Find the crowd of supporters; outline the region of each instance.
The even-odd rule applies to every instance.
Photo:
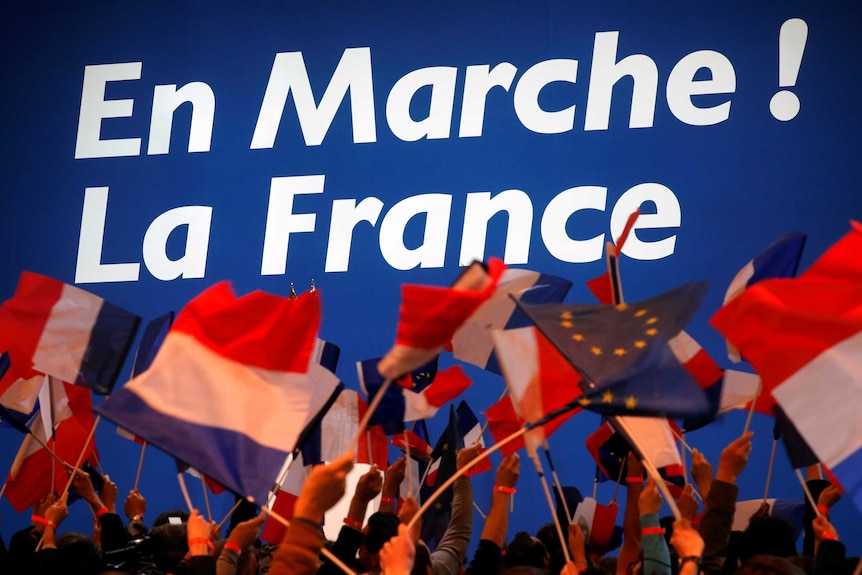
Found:
[[[14,534],[0,549],[0,573],[8,575],[186,574],[193,575],[278,575],[335,574],[347,572],[393,575],[466,575],[617,574],[641,573],[650,575],[731,574],[795,574],[838,575],[853,573],[859,560],[845,558],[845,549],[828,519],[829,509],[841,498],[841,489],[821,479],[811,468],[808,485],[817,506],[807,505],[802,549],[797,551],[794,528],[782,518],[771,516],[766,505],[754,515],[745,531],[732,531],[738,491],[737,480],[747,464],[751,448],[750,432],[730,443],[722,452],[713,475],[711,464],[695,450],[692,467],[692,481],[703,496],[703,510],[693,496],[693,486],[687,486],[677,500],[681,518],[658,518],[664,502],[653,479],[646,477],[640,461],[631,453],[627,463],[623,542],[616,557],[602,556],[589,548],[581,524],[563,525],[565,542],[550,525],[535,535],[509,529],[510,500],[516,489],[520,466],[518,454],[508,455],[497,468],[491,506],[481,529],[474,528],[472,485],[467,475],[454,482],[450,521],[443,536],[432,550],[419,538],[418,504],[411,498],[397,502],[399,486],[404,478],[404,458],[395,462],[384,476],[374,467],[359,479],[337,541],[326,541],[322,527],[324,513],[344,497],[347,475],[354,465],[351,452],[330,463],[315,467],[306,478],[284,538],[277,545],[260,541],[259,534],[266,517],[249,503],[236,507],[224,538],[218,527],[195,511],[172,510],[162,513],[147,525],[146,498],[132,490],[118,511],[118,487],[108,479],[97,493],[87,473],[78,472],[72,482],[76,492],[87,504],[95,517],[92,535],[70,532],[59,534],[68,512],[67,497],[48,496],[34,507],[31,526]],[[460,450],[457,460],[459,470],[480,454],[478,445]],[[380,495],[379,509],[365,521],[368,505]],[[467,554],[474,536],[477,540],[471,558]]]

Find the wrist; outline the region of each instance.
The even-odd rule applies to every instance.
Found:
[[[498,493],[502,493],[508,495],[514,495],[516,492],[516,488],[508,486],[500,485],[495,485],[494,492]]]
[[[241,553],[241,549],[239,545],[234,541],[233,540],[229,540],[225,543],[224,548],[226,550],[233,551],[234,553],[239,554]]]
[[[818,504],[820,505],[817,505],[817,509],[820,513],[821,515],[828,516],[831,509],[827,506],[822,504]]]
[[[349,516],[343,518],[343,523],[346,525],[360,531],[362,530],[362,521],[354,519]]]
[[[824,530],[821,534],[821,539],[824,540],[828,540],[837,541],[838,537],[830,532]]]

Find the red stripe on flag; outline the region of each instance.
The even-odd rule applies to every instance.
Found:
[[[470,386],[472,382],[460,366],[454,366],[438,373],[430,386],[423,391],[423,393],[429,404],[438,408],[442,406],[459,395]]]
[[[178,316],[170,330],[188,334],[215,353],[242,364],[275,371],[305,373],[314,349],[320,318],[320,298],[307,293],[294,300],[257,291],[240,298],[236,297],[228,282],[222,282],[205,291],[186,306]]]
[[[50,317],[53,306],[62,298],[64,283],[42,275],[26,271],[21,274],[15,295],[0,306],[0,351],[10,350],[10,358],[15,366],[15,362],[30,361],[34,354],[42,334]],[[10,383],[9,374],[3,380]]]

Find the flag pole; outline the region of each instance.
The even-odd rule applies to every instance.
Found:
[[[363,417],[358,426],[357,434],[351,445],[358,445],[362,435],[366,431],[372,415],[382,401],[383,397],[393,382],[393,378],[386,378],[370,403]]]
[[[543,450],[552,475],[553,483],[559,496],[568,521],[570,524],[572,520],[572,515],[565,497],[561,483],[554,466],[547,439],[546,437],[543,441]]]
[[[755,409],[756,404],[759,398],[762,391],[762,379],[758,379],[758,384],[757,391],[755,397],[751,400],[751,404],[742,435],[744,435],[748,432],[753,416]]]
[[[821,513],[818,508],[817,503],[814,499],[812,495],[800,470],[801,469],[794,469],[795,472],[800,483],[802,487],[807,500],[813,509],[816,517],[820,517]]]
[[[773,468],[774,460],[776,452],[776,448],[778,440],[774,438],[773,441],[770,458],[763,499],[764,504],[767,501]],[[814,507],[816,508],[816,504]]]
[[[69,478],[63,491],[60,495],[60,498],[67,494],[80,467],[87,451],[87,447],[90,443],[94,436],[96,429],[102,418],[101,413],[95,418],[94,423],[88,436],[84,443],[83,447],[74,466],[69,474]]]
[[[530,458],[533,462],[542,486],[544,494],[552,516],[554,525],[561,542],[562,543],[568,541],[567,533],[564,534],[550,491],[547,480],[544,473],[541,462],[536,449],[532,449],[528,446],[527,450]],[[566,563],[572,562],[570,551],[567,544],[561,545]],[[567,510],[567,519],[569,518]]]
[[[191,501],[183,476],[184,472],[181,471],[177,473],[178,481],[182,494],[187,506],[190,513],[195,509]]]
[[[271,508],[274,504],[275,498],[286,478],[293,464],[297,459],[299,451],[295,451],[289,455],[282,467],[282,468],[272,488],[268,497],[266,507]]]
[[[405,445],[405,452],[406,456],[405,465],[405,470],[407,482],[407,488],[408,494],[412,495],[414,494],[413,487],[413,479],[410,450],[410,447],[406,427],[403,431],[403,437]],[[416,494],[418,499],[418,489]]]
[[[237,498],[237,500],[233,506],[228,512],[225,516],[217,525],[217,531],[220,533],[224,525],[232,515],[236,511],[243,500],[242,498]]]
[[[138,466],[135,479],[133,491],[137,491],[138,489],[140,476],[141,474],[144,457],[145,451],[148,443],[145,439],[142,444],[141,449]]]
[[[357,574],[323,545],[320,549],[320,553],[334,564],[347,575],[355,575]],[[290,528],[290,522],[285,518],[276,512],[263,506],[260,506],[262,512],[287,528]]]
[[[624,463],[622,459],[620,459],[620,470],[617,477],[611,501],[611,505],[615,503],[618,492],[619,487],[622,481],[622,476],[625,469]],[[594,494],[594,500],[596,498]],[[597,482],[597,478],[595,481]]]
[[[206,476],[201,472],[199,472],[204,499],[208,520],[210,522],[212,522],[212,515],[209,501],[208,497],[206,481]]]

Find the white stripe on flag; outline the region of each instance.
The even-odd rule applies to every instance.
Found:
[[[356,450],[357,446],[351,443],[356,435],[359,423],[358,398],[358,393],[352,390],[345,390],[341,392],[333,405],[325,415],[321,425],[321,458],[325,461],[332,461],[342,454],[349,450]],[[362,438],[362,444],[365,448],[365,434]]]
[[[676,464],[682,465],[681,457],[676,446],[676,442],[667,420],[663,418],[621,416],[637,443],[645,452],[644,455],[658,468]]]
[[[167,337],[150,369],[124,386],[158,412],[190,423],[233,431],[247,436],[260,445],[283,451],[289,450],[294,446],[285,444],[295,438],[331,394],[337,382],[336,377],[317,364],[310,364],[309,371],[327,372],[313,377],[305,374],[272,371],[238,363],[219,355],[200,343],[193,337],[182,332],[170,332]],[[262,410],[275,410],[278,416],[254,417]],[[330,376],[329,385],[319,385],[328,372]]]
[[[90,339],[90,335],[102,306],[103,300],[76,287],[64,284],[60,298],[54,305],[51,310],[33,356],[34,370],[50,374],[70,383],[76,382]]]
[[[862,448],[862,397],[862,332],[859,332],[821,353],[773,390],[773,395],[820,461],[829,467],[834,467]]]

